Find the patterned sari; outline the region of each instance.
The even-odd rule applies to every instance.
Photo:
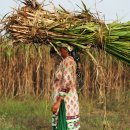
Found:
[[[79,130],[80,126],[79,119],[79,106],[78,97],[76,89],[76,64],[73,58],[74,57],[69,56],[63,60],[60,64],[54,76],[53,83],[52,82],[53,88],[53,105],[56,102],[58,97],[61,96],[64,98],[64,101],[61,105],[59,110],[54,114],[53,113],[52,120],[52,124],[53,130]],[[60,129],[57,127],[61,126],[61,118],[64,118],[65,116],[66,121],[66,125],[67,127],[63,129]],[[60,116],[59,115],[60,113],[64,113],[64,115]]]

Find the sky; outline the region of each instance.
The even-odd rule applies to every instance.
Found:
[[[130,0],[83,0],[89,10],[94,13],[97,12],[99,13],[101,18],[105,20],[106,22],[110,22],[113,21],[118,20],[122,22],[125,22],[130,21]],[[61,5],[66,9],[70,11],[78,11],[81,9],[77,6],[81,6],[79,7],[83,8],[81,0],[37,0],[40,2],[46,1],[44,2],[46,5],[50,5],[50,1],[54,3],[55,6]],[[19,3],[18,0],[3,0],[5,1],[0,0],[2,1],[0,5],[0,19],[7,13],[13,10],[12,8],[16,8],[19,7]],[[48,8],[52,8],[52,6],[48,6]]]

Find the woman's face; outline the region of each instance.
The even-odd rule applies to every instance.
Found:
[[[60,53],[62,57],[66,57],[68,55],[68,51],[64,48],[60,48]]]

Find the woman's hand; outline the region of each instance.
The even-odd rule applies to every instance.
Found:
[[[55,114],[60,107],[60,103],[61,104],[58,100],[52,107],[52,113]]]
[[[52,113],[55,114],[60,107],[61,102],[63,99],[63,97],[59,96],[57,101],[52,107]]]

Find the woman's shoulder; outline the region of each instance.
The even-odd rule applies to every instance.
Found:
[[[71,61],[75,61],[73,57],[71,56],[69,56],[65,58],[64,61],[66,62]]]
[[[65,58],[63,64],[68,66],[69,65],[75,65],[76,63],[73,57],[71,56],[67,56],[69,57]]]

